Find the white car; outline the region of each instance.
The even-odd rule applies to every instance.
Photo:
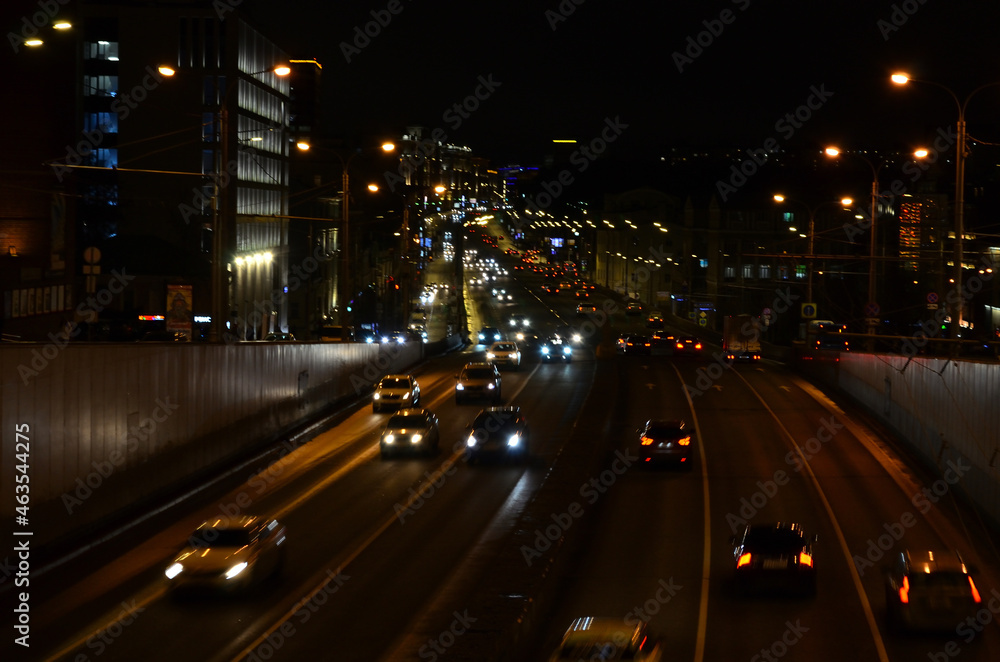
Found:
[[[225,518],[204,522],[189,536],[187,544],[177,555],[165,571],[170,590],[202,588],[229,591],[244,591],[267,578],[280,573],[285,561],[286,528],[273,519],[254,516],[241,516],[233,519]]]
[[[519,368],[521,360],[521,353],[516,343],[509,341],[501,341],[493,343],[487,351],[486,356],[487,360],[498,366],[509,366],[515,370]]]
[[[375,386],[372,403],[374,414],[388,408],[393,409],[398,409],[418,406],[420,399],[420,388],[418,382],[412,375],[400,374],[385,375]]]

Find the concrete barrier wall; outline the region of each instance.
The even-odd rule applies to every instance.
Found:
[[[15,514],[15,478],[22,460],[27,460],[30,490],[29,527],[38,546],[91,528],[110,516],[202,479],[211,469],[274,440],[337,402],[365,393],[382,374],[403,371],[420,360],[428,348],[417,343],[389,346],[331,343],[248,343],[232,345],[174,344],[67,344],[20,343],[0,345],[2,448],[0,455],[0,520],[9,521]],[[18,446],[17,427],[27,425],[28,447]]]
[[[1000,404],[996,395],[1000,392],[1000,364],[933,358],[907,358],[903,356],[849,352],[840,354],[840,362],[832,363],[827,356],[799,362],[805,373],[842,390],[864,406],[902,438],[927,466],[936,467],[941,477],[952,477],[961,472],[961,479],[956,484],[980,509],[981,513],[995,524],[1000,524]]]

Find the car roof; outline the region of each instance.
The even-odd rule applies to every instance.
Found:
[[[685,429],[687,423],[682,419],[649,419],[646,424],[646,427],[657,428],[675,428],[679,430]]]
[[[408,380],[412,380],[413,379],[412,375],[404,374],[387,374],[382,377],[382,379]]]
[[[618,617],[582,617],[574,620],[566,631],[560,649],[572,648],[589,643],[597,643],[608,642],[618,644],[627,642],[633,646],[639,645],[647,627],[641,620],[638,624],[630,625],[625,619]]]

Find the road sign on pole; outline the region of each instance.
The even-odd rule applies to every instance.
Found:
[[[817,315],[817,307],[815,303],[802,303],[801,306],[801,317],[804,319],[815,319]]]

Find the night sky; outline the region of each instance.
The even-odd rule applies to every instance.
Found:
[[[410,124],[442,129],[450,141],[464,143],[496,163],[529,163],[541,157],[554,137],[588,141],[598,137],[609,121],[621,127],[608,151],[616,156],[654,155],[673,145],[763,147],[770,138],[784,149],[835,142],[853,148],[906,149],[925,142],[957,119],[957,105],[944,90],[924,84],[901,89],[888,82],[888,75],[899,68],[952,89],[962,100],[979,85],[1000,80],[1000,3],[938,0],[765,2],[761,0],[719,0],[691,2],[611,2],[607,0],[547,0],[532,2],[419,2],[411,0],[356,2],[248,0],[240,6],[294,57],[317,58],[324,66],[324,128],[329,134],[354,138],[398,133]],[[1000,143],[1000,86],[978,93],[967,109],[969,133],[982,140]],[[356,42],[356,26],[375,35]],[[386,23],[378,26],[373,11]]]

